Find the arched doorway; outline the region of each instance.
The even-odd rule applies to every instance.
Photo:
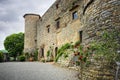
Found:
[[[58,47],[56,47],[55,50],[55,58],[57,55]]]
[[[44,57],[44,48],[41,48],[41,57]]]

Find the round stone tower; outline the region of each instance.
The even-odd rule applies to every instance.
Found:
[[[34,53],[35,49],[36,51],[37,43],[37,22],[40,18],[40,15],[36,14],[26,14],[23,16],[25,20],[25,31],[24,44],[24,53]]]

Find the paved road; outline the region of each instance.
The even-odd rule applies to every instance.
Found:
[[[0,80],[78,80],[76,74],[78,73],[75,71],[59,67],[51,64],[52,63],[48,63],[32,62],[8,62],[6,63],[0,63]]]

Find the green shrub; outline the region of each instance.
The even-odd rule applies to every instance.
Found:
[[[26,60],[28,61],[30,57],[29,53],[24,53],[25,55]]]
[[[3,62],[4,57],[2,52],[0,52],[0,62]]]
[[[41,60],[44,64],[45,63],[45,59],[43,58],[41,58]]]
[[[38,59],[38,50],[36,49],[34,53],[34,60],[37,61]]]
[[[78,42],[75,42],[74,47],[75,45],[75,47],[80,45],[80,41],[76,41]]]
[[[25,56],[24,55],[20,55],[18,58],[18,60],[23,62],[24,60],[25,62]]]
[[[51,54],[49,49],[47,52],[47,56],[48,58]]]
[[[67,43],[64,45],[58,50],[57,55],[55,59],[55,62],[57,62],[60,57],[64,54],[66,54],[66,50],[71,48],[71,44],[69,43]],[[66,57],[66,56],[65,55],[65,57]]]
[[[10,61],[14,61],[14,57],[10,57]]]
[[[46,57],[47,55],[47,60],[45,61],[49,62],[52,62],[54,60],[53,53],[49,50],[48,49],[47,53]]]
[[[55,59],[55,61],[56,63],[61,56],[62,56],[63,52],[62,52],[58,53],[58,54]]]

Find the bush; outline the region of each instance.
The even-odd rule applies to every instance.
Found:
[[[2,52],[0,52],[0,62],[3,62],[4,57]]]
[[[38,50],[36,49],[34,53],[34,60],[37,61],[38,61]]]
[[[80,41],[76,41],[78,42],[75,42],[74,46],[76,46],[74,47],[80,46]]]
[[[49,49],[47,52],[47,57],[51,56],[51,53]]]
[[[24,55],[20,55],[18,58],[18,60],[23,62],[24,60],[25,62],[25,56]]]
[[[60,57],[64,54],[66,54],[66,50],[71,48],[71,44],[69,43],[67,43],[64,45],[58,50],[57,55],[55,59],[55,62],[57,62]],[[66,55],[65,57],[67,57]]]
[[[14,61],[14,57],[10,57],[10,61]]]
[[[43,58],[41,58],[41,60],[44,64],[45,63],[45,59]]]
[[[49,49],[47,52],[47,62],[52,62],[53,60],[53,56],[52,51],[51,53]]]
[[[26,60],[28,61],[30,57],[30,54],[28,53],[24,53],[25,55]]]

